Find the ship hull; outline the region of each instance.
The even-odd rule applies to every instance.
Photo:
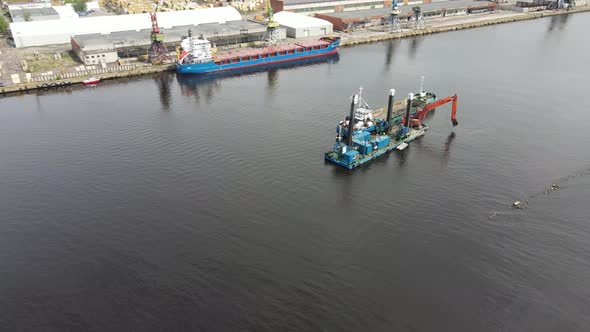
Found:
[[[386,153],[395,149],[402,150],[408,147],[408,143],[425,135],[425,133],[428,128],[427,126],[422,126],[421,128],[415,129],[414,128],[410,129],[410,133],[404,138],[397,141],[392,139],[388,145],[372,151],[371,153],[363,155],[359,154],[357,159],[351,162],[345,161],[340,153],[335,151],[332,151],[325,153],[325,160],[341,166],[350,170],[354,169],[379,157]]]
[[[328,47],[321,49],[306,51],[283,55],[248,60],[244,60],[231,63],[223,64],[212,62],[208,62],[196,64],[176,64],[176,72],[183,74],[202,74],[222,72],[268,65],[285,63],[302,60],[322,57],[336,54],[338,51],[338,43],[331,43]]]

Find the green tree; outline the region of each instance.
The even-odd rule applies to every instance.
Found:
[[[72,4],[73,9],[77,12],[83,12],[87,11],[87,5],[85,1],[86,0],[75,0]]]
[[[8,23],[3,16],[4,15],[0,15],[0,33],[4,33],[8,31],[8,27],[9,27]]]
[[[26,10],[24,10],[23,13],[23,17],[26,22],[27,20],[27,22],[32,20],[31,14],[30,11]]]

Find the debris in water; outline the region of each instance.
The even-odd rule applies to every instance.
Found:
[[[580,176],[590,175],[590,168],[580,170],[576,171],[564,177],[557,180],[557,183],[553,183],[548,187],[546,187],[543,191],[535,193],[529,196],[527,200],[521,201],[517,201],[513,202],[513,208],[522,209],[527,205],[529,200],[535,199],[540,196],[544,195],[548,195],[552,192],[559,190],[563,190],[567,188],[567,182],[573,178]]]
[[[513,203],[513,207],[517,209],[522,209],[528,204],[528,200],[522,201],[518,201],[518,200]]]
[[[546,188],[544,194],[547,195],[553,191],[566,188],[564,187],[566,186],[561,186],[557,184],[553,183],[550,187]]]

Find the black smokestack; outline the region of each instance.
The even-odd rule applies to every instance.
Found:
[[[393,107],[395,93],[395,89],[391,89],[390,92],[388,102],[387,115],[386,119],[388,128],[392,127],[391,126],[391,122]]]
[[[348,146],[352,146],[352,139],[354,131],[354,117],[355,105],[357,102],[358,96],[354,95],[352,98],[350,110],[349,122],[348,126],[347,143]]]
[[[407,101],[407,106],[405,118],[406,120],[406,127],[409,128],[410,126],[410,114],[412,103],[414,97],[413,93],[409,93]]]

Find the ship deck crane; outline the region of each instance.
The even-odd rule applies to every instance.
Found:
[[[417,110],[415,114],[410,118],[410,123],[412,127],[419,127],[426,116],[428,112],[434,109],[447,103],[452,102],[452,106],[451,119],[453,126],[458,126],[458,121],[456,120],[457,104],[457,100],[458,98],[456,93],[455,95],[446,97],[433,102],[428,104],[424,107]],[[403,123],[407,124],[405,117],[404,116]]]

